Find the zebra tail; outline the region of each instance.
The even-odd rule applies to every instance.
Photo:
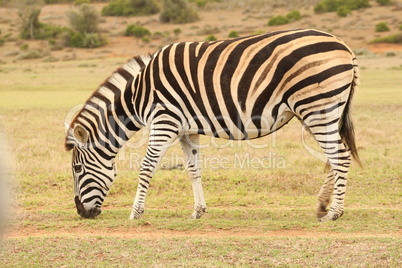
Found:
[[[353,65],[354,75],[353,80],[351,86],[350,94],[348,99],[339,124],[340,134],[342,140],[347,146],[350,151],[352,156],[358,163],[362,168],[362,164],[359,158],[357,147],[355,141],[355,134],[354,127],[351,116],[352,101],[354,93],[356,89],[359,84],[359,70],[355,56],[353,59]]]

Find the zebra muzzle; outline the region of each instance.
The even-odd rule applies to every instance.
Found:
[[[101,214],[101,210],[99,207],[95,207],[89,210],[85,209],[84,205],[81,202],[78,196],[77,197],[76,195],[74,200],[76,205],[77,211],[77,212],[81,217],[88,218],[94,218],[100,214]]]

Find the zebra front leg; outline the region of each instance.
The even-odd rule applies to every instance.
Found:
[[[206,205],[201,179],[201,170],[199,166],[199,135],[188,135],[190,136],[185,136],[181,139],[181,143],[182,147],[186,160],[186,166],[192,183],[192,187],[194,196],[194,211],[191,216],[191,218],[196,219],[200,218],[206,211]]]
[[[142,161],[139,176],[139,181],[135,198],[131,214],[129,219],[136,219],[140,218],[144,211],[145,205],[145,201],[149,185],[152,177],[160,161],[163,157],[168,149],[173,143],[177,137],[177,131],[175,132],[169,131],[165,129],[159,131],[151,128],[151,132],[148,146],[146,154]]]

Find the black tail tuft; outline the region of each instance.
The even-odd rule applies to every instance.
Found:
[[[343,141],[347,146],[350,151],[353,158],[358,162],[361,167],[362,165],[358,154],[357,147],[355,141],[355,135],[354,128],[351,116],[351,108],[354,92],[358,84],[359,76],[359,70],[356,62],[356,58],[353,59],[354,69],[354,78],[352,82],[350,94],[341,118],[339,125],[340,135]]]

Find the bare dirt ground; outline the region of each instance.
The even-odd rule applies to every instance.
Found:
[[[6,233],[5,238],[43,237],[89,237],[94,236],[113,237],[129,239],[133,238],[156,239],[168,237],[201,237],[215,238],[230,237],[239,237],[244,238],[263,237],[270,238],[268,237],[280,238],[284,237],[315,238],[365,238],[369,237],[384,238],[402,238],[402,231],[393,233],[377,234],[361,232],[348,233],[334,232],[321,232],[301,230],[280,230],[263,232],[220,230],[214,229],[199,231],[184,231],[162,230],[158,230],[152,227],[143,227],[132,229],[129,231],[117,228],[99,231],[100,230],[82,230],[78,229],[74,230],[57,230],[53,231],[43,230],[39,230],[35,228],[23,227],[24,228],[19,228]]]

